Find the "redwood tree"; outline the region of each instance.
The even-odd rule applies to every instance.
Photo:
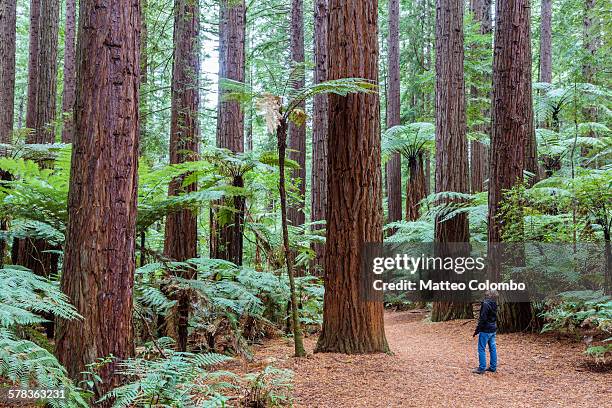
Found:
[[[486,145],[481,142],[473,139],[470,143],[470,184],[472,193],[480,192],[485,190],[485,181],[488,176],[488,149]],[[474,19],[480,23],[480,34],[489,34],[492,30],[491,5],[491,0],[470,0],[470,9],[474,15]],[[490,135],[490,123],[478,126],[476,130]],[[479,98],[479,93],[477,87],[473,86],[470,90],[472,98]],[[484,113],[488,117],[490,113],[488,111]]]
[[[327,118],[328,104],[328,96],[324,94],[319,94],[314,97],[313,104],[312,137],[311,203],[311,222],[326,220],[327,184],[327,142],[328,122]],[[327,43],[327,37],[328,27],[327,23],[328,13],[328,0],[315,0],[314,7],[314,57],[315,61],[314,76],[315,83],[321,83],[327,79],[327,60],[328,56]],[[314,243],[315,257],[313,264],[317,270],[325,267],[325,245]],[[322,227],[314,226],[316,230]]]
[[[492,109],[492,124],[489,191],[488,238],[489,246],[502,241],[504,221],[506,217],[501,208],[504,192],[511,189],[523,180],[523,171],[526,165],[526,145],[533,127],[530,123],[533,119],[533,113],[531,90],[531,71],[530,12],[528,0],[509,0],[498,4],[494,43]],[[531,321],[532,316],[530,303],[500,304],[499,326],[501,331],[515,331],[525,329]],[[494,263],[489,266],[493,269],[493,277],[498,278],[499,270]]]
[[[386,121],[387,129],[400,124],[400,63],[399,40],[399,15],[400,11],[399,0],[389,0],[388,8],[389,18],[388,51],[388,88],[387,92]],[[388,218],[389,222],[402,220],[401,162],[400,153],[394,153],[386,165],[386,175]]]
[[[296,203],[294,200],[288,208],[288,220],[292,225],[297,226],[304,224],[305,220],[304,207],[304,201],[306,182],[306,129],[305,124],[300,124],[290,121],[289,126],[289,158],[298,164],[299,168],[293,170],[291,176],[298,187],[298,191],[299,197]],[[291,22],[290,49],[293,79],[291,84],[294,89],[299,89],[303,88],[305,83],[304,76],[304,31],[303,4],[302,0],[292,0],[291,5]],[[301,102],[296,108],[305,112],[305,102]]]
[[[15,70],[16,30],[16,1],[8,0],[9,1],[2,0],[0,3],[0,112],[0,144],[10,144],[12,139],[14,112]],[[0,269],[4,264],[4,259],[6,244],[5,239],[0,239]],[[8,220],[0,216],[0,231],[6,230],[8,226]],[[4,180],[11,176],[0,170],[0,179]],[[0,158],[6,154],[5,149],[0,147]]]
[[[468,164],[466,130],[465,89],[463,74],[463,2],[459,0],[436,0],[436,37],[435,41],[436,51],[436,103],[435,107],[436,117],[436,148],[435,191],[468,193]],[[452,243],[469,242],[469,227],[467,215],[463,213],[443,222],[439,220],[446,214],[438,214],[435,225],[435,239],[437,243]],[[432,321],[442,321],[457,318],[471,318],[471,306],[468,302],[442,301],[433,302]]]
[[[318,352],[364,353],[373,352],[384,352],[388,350],[384,329],[382,302],[362,299],[359,295],[360,279],[360,259],[365,242],[382,242],[382,220],[381,157],[379,111],[379,96],[375,93],[368,94],[329,95],[327,238],[325,263],[326,278],[325,285],[323,327],[316,348]],[[377,0],[351,1],[329,0],[329,43],[328,80],[352,77],[365,78],[376,83],[378,79]]]
[[[59,0],[33,0],[31,6],[30,25],[30,48],[28,82],[28,102],[26,116],[26,125],[30,130],[26,138],[26,143],[40,143],[47,144],[55,142],[54,122],[56,111],[57,71],[58,32],[59,16]],[[58,258],[57,254],[49,251],[59,249],[40,239],[16,239],[13,244],[12,253],[12,262],[27,267],[37,274],[45,276],[56,273]],[[52,330],[47,333],[52,336]]]
[[[62,143],[71,143],[74,133],[73,116],[73,112],[75,96],[75,85],[76,78],[75,74],[76,54],[75,34],[76,30],[76,0],[66,0],[66,16],[64,36],[64,61],[63,86],[62,111],[64,115],[62,134]]]
[[[74,147],[72,153],[70,185],[68,201],[68,225],[61,288],[84,319],[69,321],[61,320],[58,328],[56,353],[71,377],[77,380],[95,359],[112,355],[118,359],[129,358],[134,352],[132,317],[132,295],[135,265],[135,240],[139,119],[139,2],[120,0],[102,3],[97,0],[81,0],[78,36]],[[113,362],[100,368],[101,382],[95,383],[95,393],[97,398],[121,381],[120,376],[113,375],[117,365]]]
[[[196,159],[199,148],[199,130],[198,119],[199,97],[199,6],[197,1],[187,0],[175,0],[174,9],[175,14],[174,29],[174,56],[171,92],[172,98],[170,146],[170,163],[174,164]],[[188,208],[167,215],[165,232],[164,255],[172,260],[181,261],[197,257],[197,214]],[[177,328],[178,348],[182,351],[186,350],[188,331],[189,298],[187,293],[180,293],[177,307],[178,321]],[[184,187],[182,177],[172,181],[169,188],[169,195],[177,195],[181,193],[195,191],[196,182]],[[194,278],[194,269],[184,269],[179,273],[186,278]]]
[[[552,83],[552,0],[542,0],[541,5],[541,17],[540,40],[539,82]]]
[[[243,82],[245,77],[245,30],[246,10],[244,0],[220,0],[219,33],[219,78]],[[224,205],[232,206],[235,210],[229,223],[220,225],[215,211],[211,211],[211,257],[229,260],[237,264],[242,265],[243,237],[243,228],[245,204],[243,197],[239,196],[226,200]],[[244,152],[244,115],[238,101],[232,100],[224,100],[223,96],[225,92],[220,84],[217,120],[217,147],[226,148],[236,153]],[[236,187],[243,187],[244,183],[241,174],[232,175],[232,185]]]

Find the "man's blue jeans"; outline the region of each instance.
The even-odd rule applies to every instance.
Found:
[[[497,362],[496,341],[495,343],[496,334],[495,332],[491,333],[483,333],[479,333],[478,344],[479,368],[482,371],[486,369],[486,354],[485,350],[487,345],[489,346],[490,360],[489,368],[493,371],[495,371],[497,366]]]

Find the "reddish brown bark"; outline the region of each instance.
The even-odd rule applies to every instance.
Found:
[[[28,74],[26,118],[26,127],[29,129],[34,129],[36,125],[36,104],[38,73],[39,41],[39,25],[41,0],[31,0],[30,5],[30,10],[29,45]]]
[[[539,78],[539,82],[552,83],[552,0],[542,0],[541,5],[541,15],[540,38],[540,55]]]
[[[492,124],[489,189],[489,220],[488,224],[489,242],[500,242],[502,237],[503,215],[500,210],[503,192],[510,189],[523,179],[523,170],[525,166],[525,146],[531,130],[529,123],[532,117],[531,80],[531,49],[529,37],[529,5],[527,0],[511,0],[498,4],[493,69]]]
[[[488,149],[486,145],[478,141],[474,140],[470,142],[470,184],[472,193],[480,192],[485,190],[485,181],[488,176]],[[474,14],[475,21],[480,22],[480,34],[486,34],[490,33],[492,29],[491,8],[491,0],[470,0],[470,9]],[[490,135],[490,123],[479,125],[474,130]],[[469,91],[474,99],[480,96],[477,88],[473,86]],[[484,116],[489,116],[491,112],[487,111]]]
[[[468,164],[466,130],[465,89],[463,74],[463,2],[459,0],[436,0],[436,108],[436,159],[435,186],[436,192],[451,192],[468,193]],[[437,217],[435,225],[435,242],[440,243],[448,243],[469,242],[469,227],[466,213],[443,222],[439,221],[442,214]],[[458,318],[471,318],[471,305],[466,302],[458,302],[441,298],[433,304],[431,321],[443,321]],[[443,247],[441,256],[447,255]]]
[[[389,14],[388,55],[388,82],[386,116],[386,121],[387,129],[400,124],[400,64],[399,41],[399,17],[400,9],[399,0],[389,0],[388,10]],[[388,213],[388,222],[398,221],[402,219],[401,162],[400,153],[394,153],[386,165],[386,178]]]
[[[12,0],[3,0],[0,4],[0,111],[0,144],[11,144],[12,138],[14,115],[15,79],[16,26],[16,1]],[[0,148],[0,157],[5,154],[4,149]],[[4,254],[1,252],[0,257]]]
[[[71,377],[78,379],[89,363],[111,354],[119,360],[133,356],[132,297],[135,263],[135,230],[136,218],[139,117],[139,3],[131,0],[119,0],[112,2],[97,0],[81,0],[80,5],[77,60],[77,81],[75,111],[75,133],[68,204],[69,217],[61,288],[82,316],[82,320],[60,321],[55,352]],[[95,386],[95,396],[99,397],[120,382],[121,378],[113,374],[117,364],[111,363],[101,368],[99,373],[102,381]]]
[[[464,82],[463,73],[463,3],[458,0],[437,0],[436,7],[436,156],[435,191],[442,192],[446,191],[468,193],[468,173]],[[463,214],[445,222],[436,222],[436,241],[443,242],[469,242],[468,218]]]
[[[299,125],[290,121],[289,124],[289,158],[297,162],[300,168],[292,170],[291,177],[295,185],[297,183],[299,199],[290,203],[288,210],[288,220],[292,225],[297,226],[304,224],[305,220],[304,207],[304,200],[306,184],[306,129],[305,124]],[[294,78],[291,85],[295,89],[299,89],[303,88],[305,83],[304,76],[304,31],[303,4],[302,0],[292,0],[291,5],[291,29],[290,42],[291,62]],[[305,102],[302,102],[296,107],[305,112]]]
[[[225,78],[244,83],[245,73],[245,23],[246,17],[244,0],[222,0],[220,4],[219,39],[219,78]],[[232,221],[221,226],[214,210],[211,211],[211,229],[210,252],[212,257],[228,260],[240,265],[242,265],[244,201],[244,197],[233,197],[233,203],[225,203],[232,205],[236,211]],[[226,148],[234,152],[244,152],[244,115],[237,101],[223,100],[224,89],[220,88],[217,121],[217,147]],[[243,185],[242,175],[234,174],[231,184],[239,187]]]
[[[58,28],[59,24],[59,0],[41,0],[38,36],[37,80],[35,104],[36,114],[33,131],[28,135],[27,143],[55,143],[54,123],[56,111],[57,77]]]
[[[327,142],[328,122],[327,118],[328,104],[328,95],[315,95],[313,103],[312,135],[313,139],[312,146],[311,201],[311,222],[326,220],[327,184]],[[315,83],[321,83],[327,79],[327,60],[328,56],[327,43],[327,36],[328,0],[316,0],[314,14],[314,56],[315,60],[314,79]],[[313,248],[315,252],[314,267],[316,274],[325,266],[325,245],[314,243]],[[324,228],[315,225],[314,229]]]
[[[199,7],[198,3],[190,0],[175,0],[174,9],[175,14],[174,27],[174,56],[171,92],[172,96],[170,147],[170,163],[173,164],[196,160],[199,150],[199,127],[198,120],[199,98]],[[177,261],[183,261],[197,257],[197,214],[188,208],[167,215],[166,219],[164,249],[164,256]],[[187,347],[189,307],[189,293],[180,293],[178,297],[177,314],[177,345],[179,350],[185,351]],[[183,178],[173,180],[169,188],[169,196],[195,191],[197,187],[196,182],[183,187]],[[191,279],[195,276],[194,270],[186,268],[178,273],[183,277]]]
[[[54,123],[56,111],[57,71],[58,30],[59,18],[59,0],[40,0],[37,4],[35,0],[32,4],[31,17],[30,22],[36,26],[31,28],[30,65],[28,92],[29,96],[26,117],[26,126],[31,129],[26,138],[26,143],[55,143]],[[46,251],[59,249],[52,246],[39,239],[35,240],[14,240],[12,252],[12,262],[31,269],[36,273],[46,277],[51,272],[57,270],[57,255]]]
[[[318,352],[362,353],[375,352],[386,352],[388,348],[384,332],[383,303],[378,301],[367,301],[359,298],[360,272],[360,260],[364,242],[382,242],[382,212],[380,127],[378,94],[352,94],[348,96],[331,95],[329,99],[327,236],[326,259],[326,272],[323,329],[316,348]],[[376,83],[378,79],[377,0],[366,0],[358,2],[349,2],[342,0],[329,0],[329,47],[328,76],[329,80],[352,77],[365,78]]]
[[[62,143],[71,143],[74,133],[73,112],[75,97],[76,75],[76,45],[75,41],[76,25],[76,0],[66,0],[66,16],[64,36],[64,41],[65,45],[64,52],[63,92],[62,105],[62,111],[64,114],[62,134]]]
[[[510,0],[498,4],[495,37],[495,47],[493,65],[492,128],[490,166],[488,232],[489,250],[494,251],[490,244],[502,241],[504,221],[507,217],[501,209],[504,193],[523,180],[523,171],[526,167],[529,159],[528,146],[533,130],[533,115],[531,89],[530,9],[528,0]],[[531,324],[533,314],[530,303],[509,303],[502,300],[499,307],[498,324],[499,330],[504,332],[524,330]],[[499,259],[490,257],[491,278],[499,279],[500,270]]]
[[[415,221],[420,217],[419,204],[426,196],[426,187],[423,156],[422,153],[408,159],[409,173],[409,178],[407,184],[406,209],[406,221]]]

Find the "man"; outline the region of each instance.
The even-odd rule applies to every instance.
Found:
[[[495,338],[496,338],[497,305],[496,300],[497,296],[497,292],[492,290],[485,293],[485,298],[481,305],[478,324],[473,335],[474,338],[478,333],[478,345],[479,367],[473,370],[473,373],[482,374],[486,371],[495,372],[497,367],[497,358]],[[486,368],[486,354],[485,350],[488,343],[490,358],[490,363],[488,368]]]

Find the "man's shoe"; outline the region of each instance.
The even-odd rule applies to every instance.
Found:
[[[488,368],[484,371],[488,371],[494,373],[496,372],[496,369],[491,369],[490,367]]]
[[[472,373],[479,374],[481,375],[485,373],[486,370],[482,370],[478,368],[476,368],[472,370]]]

